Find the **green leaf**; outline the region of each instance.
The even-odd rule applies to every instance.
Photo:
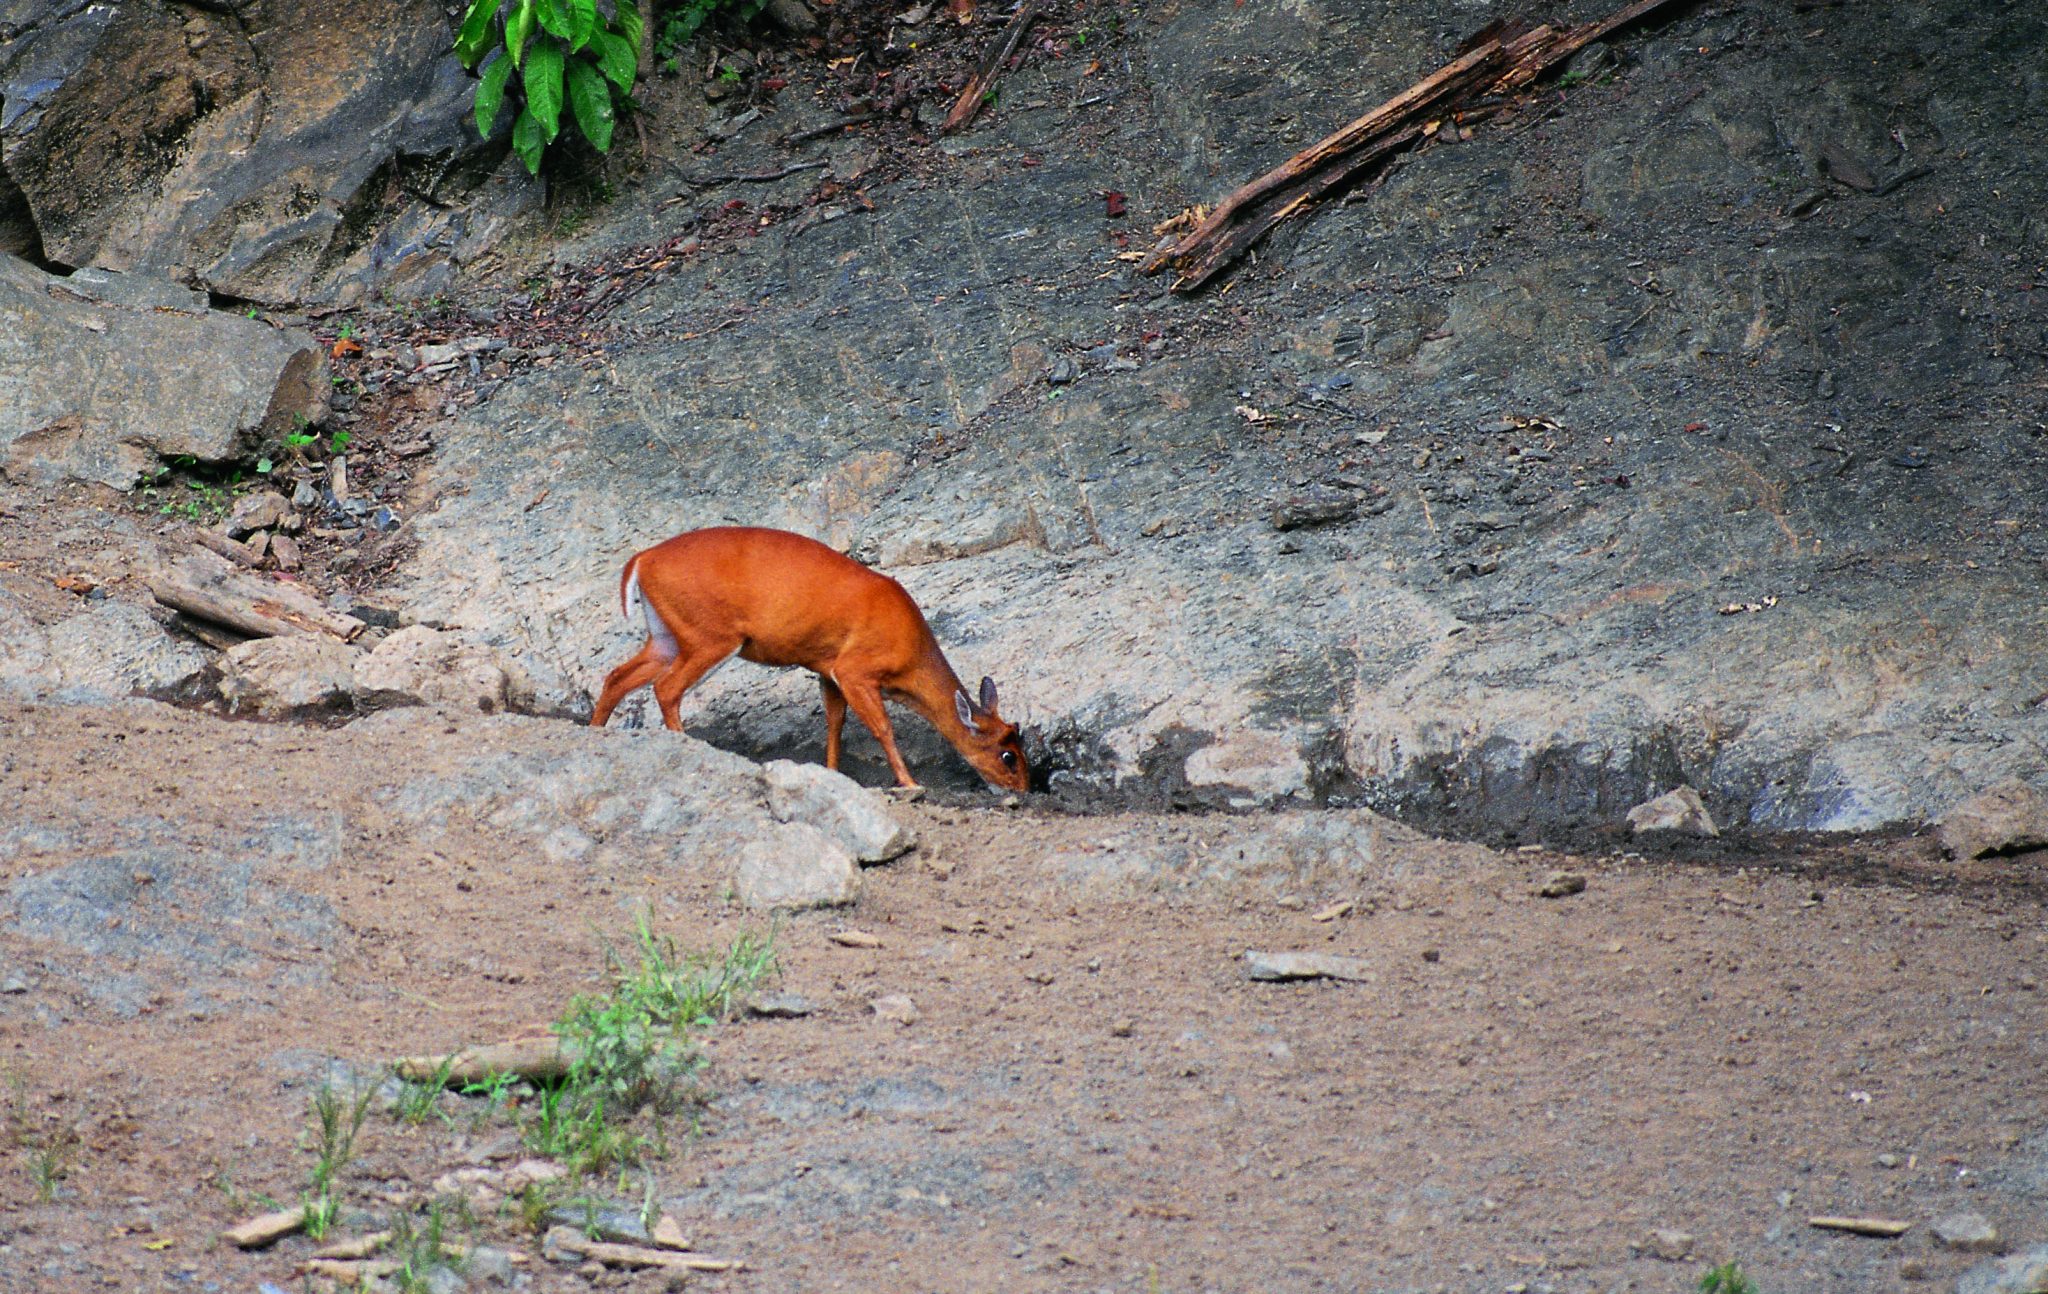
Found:
[[[528,110],[540,125],[548,142],[552,142],[558,134],[563,100],[564,55],[562,46],[557,40],[544,38],[534,42],[528,52],[523,72],[523,82]]]
[[[505,89],[512,69],[512,59],[507,55],[501,55],[493,60],[486,68],[475,93],[475,119],[480,135],[488,138],[492,132],[501,107]]]
[[[631,94],[637,72],[637,54],[632,44],[624,37],[608,32],[600,31],[593,37],[592,48],[596,53],[600,70],[618,89],[621,95]]]
[[[536,19],[541,27],[549,33],[567,40],[573,32],[573,20],[570,0],[535,0],[534,6]]]
[[[512,140],[513,147],[531,174],[537,175],[547,140],[544,129],[534,116],[530,109],[522,109],[514,128]]]
[[[473,0],[457,36],[456,51],[464,67],[472,67],[492,45],[491,21],[502,6],[504,0]]]
[[[273,469],[274,465],[271,459],[267,457],[260,457],[255,466],[255,470],[260,474],[269,474]]]
[[[514,66],[520,65],[525,47],[534,29],[535,23],[534,8],[536,0],[518,0],[518,6],[507,20],[506,29],[506,46]]]
[[[578,125],[587,139],[601,152],[610,149],[615,119],[610,85],[595,66],[583,59],[573,59],[567,67],[568,98]]]
[[[566,0],[570,10],[571,27],[570,40],[572,50],[580,51],[587,45],[595,31],[599,29],[599,19],[595,0]]]
[[[612,28],[617,35],[628,42],[636,60],[644,37],[644,22],[637,5],[630,0],[617,0]]]

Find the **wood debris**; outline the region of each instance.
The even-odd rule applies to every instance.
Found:
[[[1882,1238],[1894,1238],[1903,1234],[1911,1228],[1912,1222],[1870,1217],[1840,1216],[1815,1216],[1808,1219],[1809,1226],[1819,1229],[1835,1230]]]
[[[1475,35],[1454,61],[1227,196],[1193,231],[1159,252],[1144,267],[1148,274],[1170,265],[1178,272],[1172,289],[1185,293],[1203,286],[1278,224],[1329,194],[1365,178],[1399,151],[1439,136],[1446,124],[1472,123],[1504,107],[1499,102],[1560,65],[1580,49],[1674,1],[1635,0],[1604,20],[1562,29],[1512,20],[1492,24]]]
[[[456,1053],[405,1058],[395,1062],[394,1069],[401,1078],[418,1083],[440,1080],[451,1087],[486,1082],[502,1073],[539,1081],[565,1077],[577,1058],[575,1049],[564,1045],[559,1037],[547,1035],[522,1038],[464,1049]]]
[[[350,642],[367,627],[362,620],[333,611],[303,587],[289,582],[267,579],[242,572],[210,549],[196,551],[148,581],[153,598],[163,606],[253,637],[326,634]]]
[[[550,1229],[544,1240],[544,1251],[551,1250],[599,1262],[609,1267],[717,1272],[738,1270],[744,1265],[741,1261],[639,1245],[592,1240],[575,1227],[557,1226]]]
[[[990,96],[997,78],[1021,42],[1026,30],[1039,17],[1040,7],[1038,0],[1028,0],[1005,28],[987,56],[970,78],[941,127],[942,133],[953,134],[969,124],[982,105]]]
[[[303,1206],[256,1216],[221,1233],[223,1239],[241,1249],[263,1248],[301,1229],[305,1222],[305,1210]]]

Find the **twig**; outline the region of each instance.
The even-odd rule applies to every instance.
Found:
[[[1039,0],[1028,0],[1004,30],[1000,38],[966,85],[942,126],[942,133],[955,133],[970,123],[991,90],[1003,67],[1015,52],[1027,29],[1040,13]]]
[[[833,134],[846,129],[885,118],[888,114],[879,110],[846,116],[824,125],[785,135],[781,141],[786,145],[792,145]]]
[[[830,163],[826,158],[790,164],[776,171],[753,173],[726,173],[700,177],[684,177],[685,183],[698,188],[730,183],[760,183],[771,182],[799,172],[826,167]]]

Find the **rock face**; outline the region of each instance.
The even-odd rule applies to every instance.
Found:
[[[0,13],[0,211],[14,192],[45,257],[64,265],[185,274],[211,291],[273,303],[353,300],[373,287],[420,294],[442,290],[455,266],[489,243],[508,209],[538,193],[520,174],[499,168],[505,145],[482,142],[467,123],[471,82],[448,52],[453,39],[444,7],[433,0],[286,0],[191,7],[156,0],[90,5],[67,0],[23,0]],[[466,195],[478,199],[464,210],[447,204]]]
[[[271,718],[287,718],[346,707],[351,701],[357,651],[334,639],[310,634],[248,640],[222,654],[219,692],[231,711]]]
[[[105,600],[47,625],[40,624],[6,591],[0,588],[0,687],[27,701],[55,697],[73,700],[114,698],[139,693],[163,699],[179,699],[190,695],[202,682],[208,666],[206,654],[195,645],[168,633],[139,603]]]
[[[2008,779],[1955,807],[1941,821],[1937,835],[1945,851],[1952,857],[1968,859],[2048,848],[2048,793],[2017,779]]]
[[[205,298],[148,276],[91,274],[55,278],[12,256],[0,255],[0,464],[11,477],[42,483],[71,478],[127,489],[159,458],[183,455],[214,463],[245,456],[301,422],[325,418],[329,386],[325,356],[312,336],[207,309]]]
[[[806,822],[824,833],[860,862],[873,864],[897,857],[915,846],[917,837],[890,814],[879,796],[832,769],[777,760],[764,765],[763,772],[771,812],[782,822]]]
[[[494,651],[467,644],[450,635],[426,626],[412,626],[393,633],[356,659],[351,673],[356,703],[365,707],[423,704],[487,713],[503,711],[513,703],[513,682]]]
[[[862,879],[852,856],[818,829],[802,824],[784,824],[776,830],[743,846],[733,876],[740,903],[751,909],[798,909],[848,905],[858,900]]]
[[[963,675],[995,674],[1054,785],[1202,803],[1357,800],[1449,828],[1526,831],[1613,824],[1656,788],[1693,784],[1735,825],[1833,830],[1928,819],[2005,776],[2039,776],[2048,718],[2026,644],[2048,641],[2046,443],[2031,430],[2038,366],[1981,307],[2048,238],[2038,110],[2020,61],[2040,32],[2027,8],[1938,0],[1894,21],[1832,24],[1827,42],[1799,40],[1786,18],[1694,10],[1621,41],[1612,83],[1574,87],[1538,131],[1490,131],[1420,152],[1369,197],[1285,226],[1220,294],[1175,299],[1117,255],[1118,241],[1246,179],[1444,61],[1438,27],[1313,2],[1266,13],[1157,9],[1131,29],[1132,74],[1161,111],[998,112],[952,143],[948,184],[875,188],[875,212],[758,236],[634,297],[634,342],[609,351],[602,385],[570,367],[520,377],[439,434],[445,501],[422,520],[410,585],[427,618],[466,625],[529,663],[544,701],[580,704],[638,631],[615,620],[617,563],[681,527],[734,521],[792,526],[877,562],[917,595]],[[817,759],[817,694],[807,679],[736,666],[691,692],[689,722],[710,739],[753,753]],[[1847,146],[1889,174],[1941,158],[1936,172],[1879,195],[1816,181],[1821,154]],[[912,720],[901,735],[921,776],[971,787],[964,765]],[[735,175],[786,164],[769,131],[736,129],[719,154]],[[809,175],[699,194],[703,203],[800,201]],[[611,243],[665,218],[652,191],[607,213]],[[1321,487],[1371,505],[1276,516],[1274,503]],[[1105,189],[1160,196],[1120,225],[1089,195]],[[1216,53],[1254,42],[1272,66],[1255,79]],[[1906,157],[1887,133],[1902,102],[1922,125]],[[1956,242],[1940,213],[1976,211],[1985,241]],[[880,782],[871,741],[853,732],[848,769]],[[700,329],[708,300],[747,304],[721,332]],[[1062,95],[1089,97],[1078,67],[1046,67]],[[2037,325],[2040,292],[2011,307]]]

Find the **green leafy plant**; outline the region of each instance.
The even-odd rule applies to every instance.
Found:
[[[1698,1287],[1702,1294],[1758,1294],[1758,1288],[1755,1283],[1742,1273],[1737,1262],[1732,1260],[1709,1270],[1703,1275]]]
[[[431,1116],[440,1115],[445,1122],[451,1121],[440,1106],[440,1098],[445,1090],[456,1058],[453,1054],[444,1058],[436,1072],[424,1081],[413,1081],[401,1078],[398,1095],[393,1105],[393,1114],[402,1121],[413,1126],[423,1125]]]
[[[466,69],[482,69],[474,100],[474,117],[479,133],[489,136],[509,95],[520,103],[512,134],[513,147],[531,173],[537,174],[546,148],[558,138],[565,105],[583,136],[600,152],[610,150],[618,103],[627,100],[633,88],[645,25],[633,0],[613,0],[611,17],[601,14],[597,0],[471,0],[458,34],[456,52]]]
[[[433,1287],[429,1278],[436,1269],[460,1270],[463,1260],[445,1244],[448,1221],[444,1204],[437,1200],[429,1205],[423,1219],[404,1214],[393,1222],[390,1241],[393,1258],[398,1264],[391,1277],[401,1294],[427,1294]]]
[[[665,61],[673,59],[677,53],[717,11],[726,10],[744,22],[749,22],[765,8],[766,0],[684,0],[665,13],[656,47],[656,56]]]

